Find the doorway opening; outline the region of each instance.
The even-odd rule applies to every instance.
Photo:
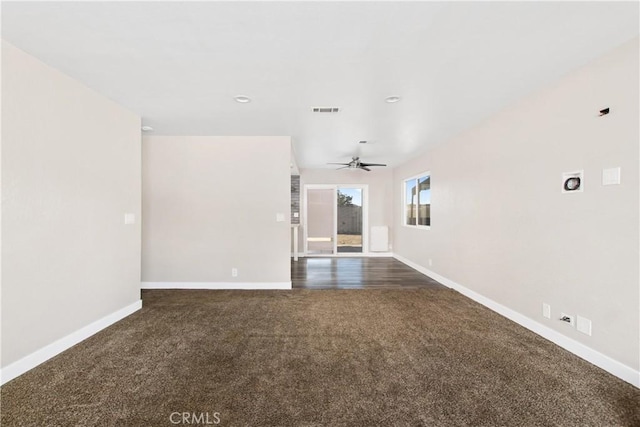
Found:
[[[367,253],[367,185],[305,185],[304,221],[307,227],[304,227],[305,254],[315,256],[340,255],[344,256]]]

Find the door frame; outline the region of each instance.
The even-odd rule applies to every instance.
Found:
[[[368,225],[369,221],[369,199],[368,184],[304,184],[304,188],[303,195],[304,199],[302,203],[303,249],[304,257],[308,256],[308,229],[307,225],[308,211],[308,190],[321,189],[330,189],[334,190],[333,219],[334,228],[332,237],[333,241],[333,254],[313,254],[314,257],[354,257],[365,256],[369,254],[369,229]],[[337,253],[337,192],[339,188],[356,188],[362,190],[362,252],[358,253],[351,253],[347,252]]]

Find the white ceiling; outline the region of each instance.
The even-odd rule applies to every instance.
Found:
[[[526,95],[639,34],[637,2],[205,2],[2,2],[2,38],[141,115],[145,125],[153,126],[155,135],[292,135],[299,167],[326,167],[325,162],[344,161],[359,153],[365,161],[395,164],[475,124]],[[339,114],[315,114],[310,111],[313,106],[339,106]],[[242,94],[253,98],[250,104],[237,104],[232,97]],[[403,99],[395,104],[384,103],[385,96],[397,95]]]

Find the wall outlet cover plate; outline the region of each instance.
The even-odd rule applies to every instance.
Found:
[[[551,317],[551,308],[549,304],[545,303],[543,303],[543,317],[550,319]]]
[[[126,225],[130,225],[135,224],[135,214],[131,213],[125,213],[124,216],[124,224]]]
[[[577,329],[578,331],[590,336],[592,335],[592,325],[591,320],[585,318],[578,315],[576,318],[577,325]]]
[[[611,185],[620,185],[620,178],[621,170],[620,166],[615,168],[608,168],[602,170],[602,186]]]

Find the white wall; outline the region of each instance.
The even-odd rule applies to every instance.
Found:
[[[4,368],[105,316],[140,301],[140,215],[141,193],[140,118],[70,78],[3,41],[2,49],[2,362]],[[124,226],[123,215],[127,212],[134,213],[138,220],[136,224]]]
[[[639,126],[638,43],[635,39],[589,65],[567,76],[555,85],[532,95],[455,138],[394,170],[394,205],[395,225],[394,252],[455,282],[559,332],[637,371],[640,357],[639,278]],[[401,227],[402,179],[426,170],[432,171],[432,218],[430,231]],[[584,193],[561,194],[561,173],[584,169]],[[592,319],[593,335],[588,337],[558,320],[561,311]],[[602,168],[622,167],[622,185],[601,186]],[[543,302],[551,304],[553,319],[542,318],[541,306]],[[597,117],[599,109],[611,107],[609,116]]]
[[[151,136],[143,138],[143,247],[142,282],[193,283],[239,283],[290,282],[289,246],[290,238],[290,168],[291,141],[290,137],[224,137]],[[277,213],[284,213],[284,222],[276,222]],[[231,269],[238,268],[238,277],[232,277]]]
[[[393,211],[393,206],[391,202],[393,195],[393,173],[391,168],[381,168],[373,169],[369,172],[361,170],[345,169],[340,170],[330,169],[303,169],[300,171],[301,181],[301,206],[304,206],[304,185],[315,184],[340,184],[351,185],[364,184],[368,185],[369,203],[369,228],[376,226],[388,226],[390,236],[394,233]],[[301,238],[304,234],[302,228],[306,225],[302,223],[300,232]],[[300,248],[303,248],[301,240]]]

